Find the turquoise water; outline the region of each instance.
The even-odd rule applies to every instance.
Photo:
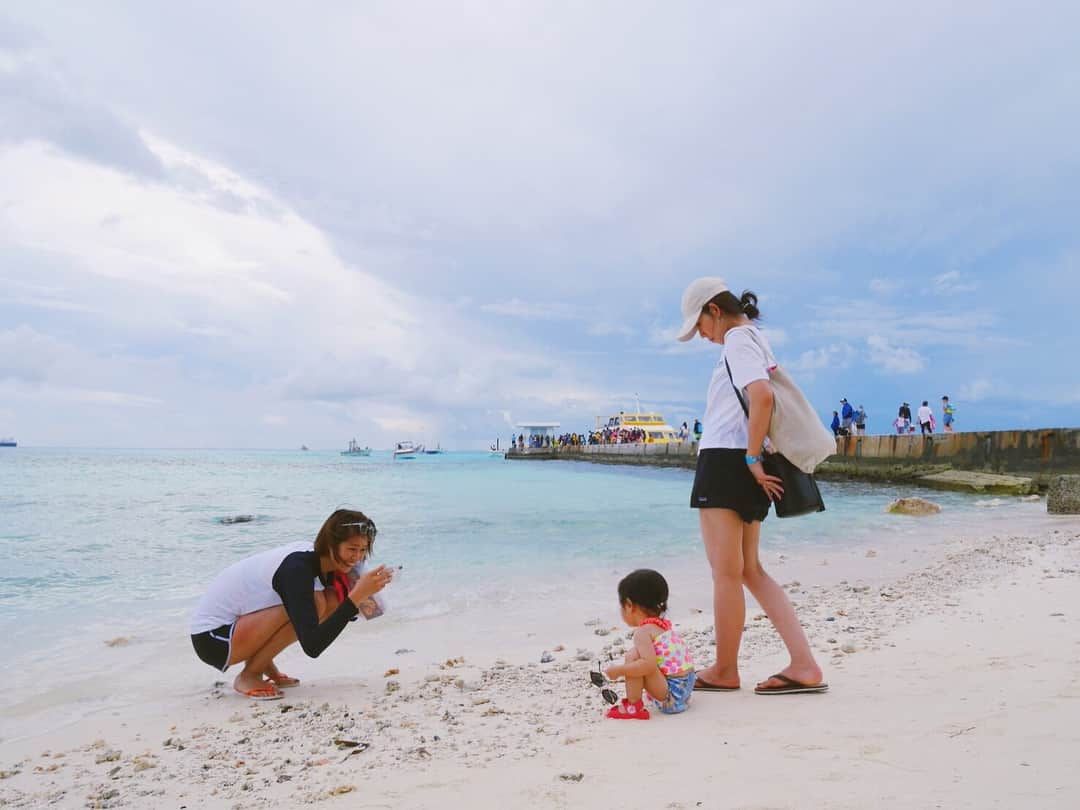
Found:
[[[509,462],[485,453],[451,453],[400,462],[378,452],[369,458],[299,451],[72,450],[19,448],[0,455],[0,630],[21,656],[65,640],[154,630],[186,638],[188,614],[208,581],[228,564],[260,549],[313,537],[329,512],[341,506],[363,509],[379,525],[375,559],[405,566],[392,594],[395,621],[422,619],[482,605],[489,609],[531,598],[567,598],[558,587],[574,579],[568,572],[602,569],[611,571],[701,556],[695,513],[687,507],[692,472],[560,462]],[[823,483],[826,513],[790,521],[768,520],[763,535],[771,549],[827,548],[898,542],[926,531],[926,524],[883,514],[885,503],[912,490],[876,485]],[[998,509],[981,508],[973,495],[932,493],[946,509],[934,522],[935,532],[959,531],[1037,505],[1012,500]],[[222,517],[253,514],[254,522],[222,525]]]

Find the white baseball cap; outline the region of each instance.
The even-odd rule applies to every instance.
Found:
[[[678,338],[679,341],[688,341],[698,333],[697,323],[703,309],[708,302],[718,294],[728,291],[728,287],[722,279],[715,277],[703,277],[693,281],[685,290],[682,299],[681,308],[684,319]]]

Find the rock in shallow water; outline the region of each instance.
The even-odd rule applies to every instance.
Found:
[[[241,515],[229,516],[219,518],[219,522],[224,525],[230,525],[240,523],[252,522],[256,519],[254,515],[242,514]]]
[[[941,509],[940,505],[924,499],[916,497],[909,498],[900,498],[893,501],[886,507],[885,512],[895,514],[922,515],[927,515],[940,513]]]

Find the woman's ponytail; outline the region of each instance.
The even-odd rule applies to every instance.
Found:
[[[707,315],[709,305],[714,304],[722,311],[731,315],[744,315],[753,320],[760,319],[760,312],[757,306],[758,298],[754,292],[747,290],[738,298],[730,291],[725,291],[715,296],[703,306],[702,313]]]
[[[752,320],[756,320],[760,318],[760,312],[757,306],[758,299],[755,293],[747,290],[743,292],[739,300],[740,309],[746,316]]]

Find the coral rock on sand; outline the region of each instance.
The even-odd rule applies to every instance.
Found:
[[[937,504],[918,497],[913,497],[909,498],[900,498],[893,501],[886,507],[886,512],[896,514],[921,515],[937,514],[941,511],[941,507]]]
[[[1080,514],[1080,476],[1072,475],[1062,475],[1056,477],[1051,481],[1047,496],[1047,512],[1053,514]]]

